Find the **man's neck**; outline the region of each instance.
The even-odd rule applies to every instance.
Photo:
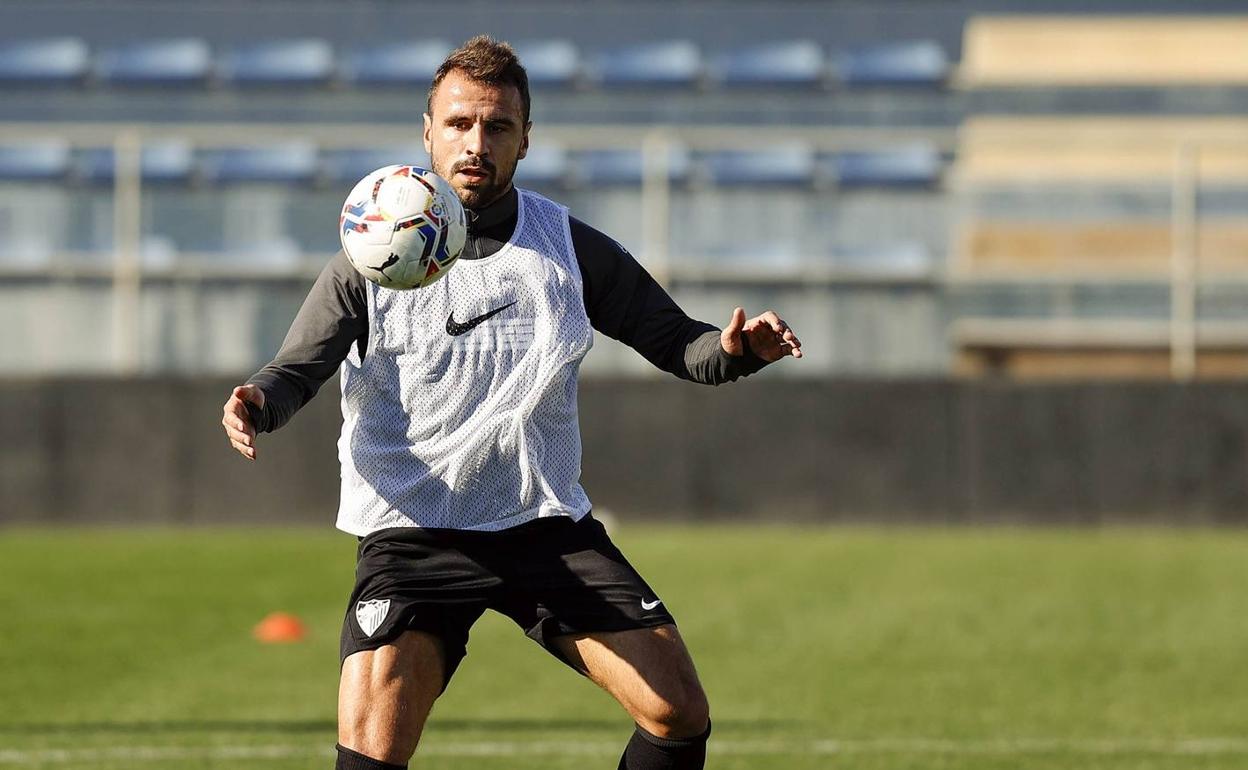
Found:
[[[517,193],[515,187],[510,185],[506,192],[488,204],[482,207],[466,210],[469,231],[477,231],[486,230],[515,217],[517,210]]]

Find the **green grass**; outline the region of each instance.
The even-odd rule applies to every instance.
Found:
[[[716,727],[709,768],[1009,769],[1248,769],[1248,532],[1142,530],[1028,531],[1002,529],[882,530],[728,526],[626,527],[616,539],[677,616],[710,696]],[[331,768],[339,629],[351,578],[355,539],[329,530],[0,531],[0,768]],[[506,620],[489,614],[475,628],[466,661],[432,716],[415,768],[613,768],[631,725],[612,701],[536,647]],[[265,646],[250,638],[251,627],[273,609],[294,612],[307,621],[311,637],[299,645]]]

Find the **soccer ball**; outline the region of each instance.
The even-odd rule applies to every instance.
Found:
[[[415,165],[392,165],[373,171],[355,185],[343,205],[339,226],[342,247],[351,264],[366,278],[388,289],[412,289],[427,286],[445,275],[457,259],[465,244],[467,232],[465,212],[450,184],[433,172]]]

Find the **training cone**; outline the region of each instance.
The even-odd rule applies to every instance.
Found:
[[[272,612],[253,628],[253,636],[262,643],[288,643],[301,641],[306,635],[306,629],[302,621],[297,617],[291,614],[283,612]]]

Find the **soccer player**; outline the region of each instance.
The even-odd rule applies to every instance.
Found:
[[[256,435],[280,428],[340,368],[344,423],[338,445],[342,478],[337,527],[359,537],[356,579],[342,628],[337,769],[406,768],[434,702],[465,655],[469,628],[487,608],[505,613],[546,650],[615,697],[637,725],[617,767],[638,770],[703,767],[710,726],[708,703],[672,614],[608,538],[579,482],[581,449],[576,408],[578,367],[591,346],[593,328],[634,348],[657,367],[694,383],[721,384],[752,373],[785,356],[802,357],[801,343],[771,310],[750,320],[736,307],[725,330],[691,319],[617,242],[569,215],[565,207],[511,184],[529,143],[529,90],[525,72],[510,46],[479,35],[451,53],[433,76],[424,122],[424,143],[435,171],[449,181],[468,211],[468,244],[452,272],[432,286],[412,291],[385,290],[365,280],[340,253],[322,270],[275,359],[229,396],[222,421],[232,445],[249,460],[257,457]]]

